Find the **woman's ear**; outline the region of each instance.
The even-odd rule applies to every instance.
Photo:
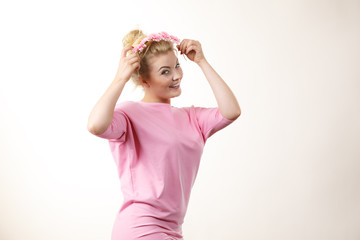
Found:
[[[149,87],[150,87],[150,86],[147,81],[146,79],[139,75],[138,78],[139,82],[144,88]]]

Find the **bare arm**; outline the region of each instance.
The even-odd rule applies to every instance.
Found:
[[[230,88],[214,69],[210,65],[205,58],[202,50],[200,42],[193,40],[185,39],[177,46],[182,55],[185,53],[188,58],[198,64],[203,72],[211,87],[215,96],[218,106],[220,112],[222,116],[228,119],[233,120],[237,119],[241,115],[241,110],[236,98]]]
[[[205,58],[198,63],[199,66],[203,72],[211,87],[217,101],[220,112],[224,117],[228,119],[233,120],[237,119],[241,114],[241,110],[236,98],[233,93],[229,87],[225,82],[206,60]]]
[[[98,135],[104,132],[108,128],[112,121],[114,112],[115,106],[122,92],[125,85],[130,78],[132,73],[135,69],[140,67],[140,61],[138,55],[134,53],[132,53],[126,56],[127,51],[128,51],[132,48],[130,47],[122,49],[122,52],[118,70],[114,79],[110,85],[102,96],[97,102],[93,108],[89,116],[87,125],[88,131],[95,135]]]
[[[110,124],[112,120],[115,107],[117,101],[120,96],[123,89],[127,81],[121,81],[116,76],[114,80],[102,96],[95,105],[90,114],[88,120],[88,131],[95,135],[98,135],[104,132]]]

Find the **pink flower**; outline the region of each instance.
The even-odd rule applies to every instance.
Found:
[[[162,33],[158,33],[165,39],[163,40],[167,40],[170,39],[170,35],[169,34],[165,32],[160,32]]]
[[[179,38],[175,37],[176,36],[171,36],[174,41],[178,44],[180,43],[180,42]]]
[[[180,43],[180,41],[177,37],[167,34],[169,33],[163,32],[159,32],[161,33],[154,33],[149,35],[144,39],[135,47],[134,48],[134,52],[140,52],[147,46],[146,43],[147,42],[151,40],[158,41],[162,40],[169,41],[173,41],[178,44]]]

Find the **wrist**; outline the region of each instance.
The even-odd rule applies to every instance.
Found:
[[[207,64],[208,63],[206,59],[204,58],[200,60],[196,63],[201,67]]]
[[[121,77],[121,74],[117,73],[116,74],[114,78],[114,81],[113,82],[121,83],[119,82],[123,83],[126,83],[130,78],[129,79],[125,79],[122,75]]]
[[[113,81],[113,84],[118,84],[125,85],[128,80],[121,77],[117,75],[116,75]]]

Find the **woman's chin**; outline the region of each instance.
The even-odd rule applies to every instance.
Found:
[[[180,86],[176,89],[170,89],[170,91],[172,94],[170,95],[176,95],[177,96],[181,94],[181,90]]]
[[[174,96],[176,97],[181,95],[181,89],[179,87],[177,94]]]

